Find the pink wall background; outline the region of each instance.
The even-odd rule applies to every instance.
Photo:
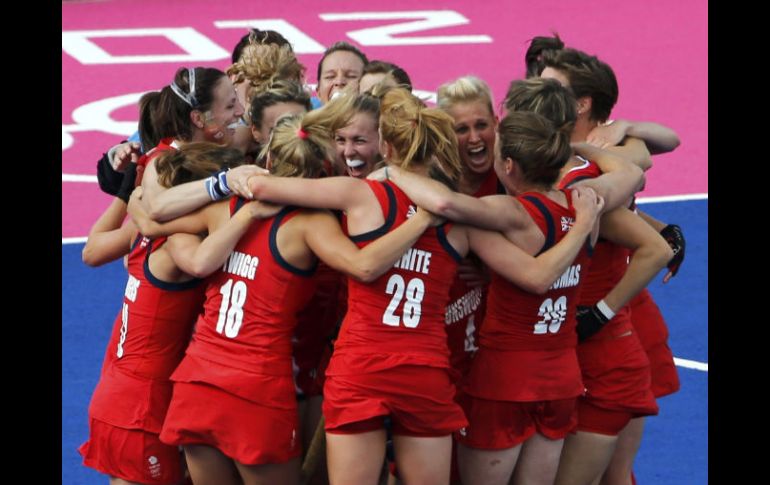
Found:
[[[531,37],[557,31],[567,45],[599,56],[614,68],[620,87],[620,98],[612,117],[656,121],[675,129],[683,142],[675,152],[656,157],[642,197],[702,193],[707,192],[707,89],[707,5],[705,1],[629,0],[621,3],[613,0],[541,0],[537,2],[396,0],[381,3],[339,0],[333,2],[166,0],[62,2],[62,32],[113,29],[191,27],[227,52],[227,57],[208,62],[158,62],[139,64],[83,64],[63,49],[62,56],[62,130],[75,123],[72,112],[83,105],[106,98],[158,89],[169,82],[180,65],[210,65],[224,70],[229,64],[230,49],[247,29],[216,28],[214,20],[284,19],[324,46],[343,39],[359,46],[370,59],[392,60],[408,71],[416,89],[434,91],[442,83],[465,74],[474,74],[488,81],[499,103],[510,80],[524,76],[523,54]],[[469,20],[468,24],[395,36],[488,35],[492,43],[394,46],[362,46],[346,35],[348,31],[409,21],[405,20],[349,21],[323,21],[318,15],[324,13],[419,11],[424,10],[453,10]],[[86,236],[89,227],[111,200],[100,192],[96,183],[63,181],[62,193],[62,237]],[[72,142],[62,149],[62,174],[95,175],[95,163],[101,153],[127,135],[91,130],[70,132]],[[182,54],[180,48],[163,37],[140,38],[94,38],[95,43],[113,55]],[[135,104],[111,111],[112,120],[134,123],[139,116]],[[320,54],[299,54],[299,58],[308,68],[307,81],[314,84],[316,67]]]

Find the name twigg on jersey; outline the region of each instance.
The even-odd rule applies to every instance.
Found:
[[[233,251],[224,264],[222,268],[223,272],[229,273],[253,280],[254,279],[256,270],[259,263],[259,258],[251,255],[236,251]]]
[[[430,261],[432,254],[431,252],[414,248],[409,248],[404,254],[394,265],[394,268],[398,268],[406,270],[413,271],[424,274],[428,274],[429,270]]]
[[[550,290],[570,287],[577,286],[579,282],[580,276],[581,264],[577,264],[571,266],[567,268],[563,274],[550,286]]]

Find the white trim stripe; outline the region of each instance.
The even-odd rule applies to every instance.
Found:
[[[687,201],[694,200],[708,200],[708,193],[698,193],[694,194],[675,195],[669,196],[647,197],[641,197],[636,199],[636,202],[640,204],[648,203],[669,202]]]
[[[93,175],[73,174],[66,174],[62,173],[62,182],[78,182],[97,183],[98,181],[97,176]]]
[[[87,237],[70,237],[68,238],[62,238],[62,245],[69,244],[85,243],[87,241]]]
[[[677,366],[708,372],[708,363],[706,363],[685,359],[674,357],[674,361]]]

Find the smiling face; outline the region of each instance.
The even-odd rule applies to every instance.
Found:
[[[365,178],[373,169],[375,164],[381,159],[379,151],[378,121],[369,112],[358,112],[344,128],[338,130],[335,134],[335,143],[338,165],[343,166],[349,176],[359,178]]]
[[[324,60],[320,72],[317,89],[318,98],[324,103],[328,102],[333,93],[340,91],[349,84],[353,85],[356,92],[358,89],[358,84],[363,73],[364,63],[357,55],[349,51],[341,50],[330,53]]]
[[[457,102],[446,111],[454,120],[454,130],[457,136],[459,153],[461,160],[467,169],[476,174],[486,174],[491,168],[494,162],[495,130],[498,121],[483,100],[465,102]]]
[[[203,113],[199,112],[202,126],[196,125],[203,130],[196,141],[203,140],[225,145],[229,145],[232,141],[238,122],[245,112],[238,99],[233,85],[227,76],[223,76],[216,84],[213,91],[213,99],[210,109]]]

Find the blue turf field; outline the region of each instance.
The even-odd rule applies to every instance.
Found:
[[[87,437],[87,408],[91,393],[96,382],[113,321],[120,307],[125,281],[125,272],[120,261],[92,270],[79,260],[83,244],[62,245],[62,483],[70,485],[107,484],[107,478],[81,465],[76,449]],[[708,428],[708,372],[680,367],[681,391],[659,401],[660,415],[647,421],[647,429],[637,461],[636,473],[639,485],[702,485],[708,482],[707,466]],[[671,337],[669,343],[676,357],[706,363],[708,358],[708,200],[642,204],[639,208],[662,220],[679,223],[687,239],[686,259],[678,276],[666,285],[659,283],[663,273],[649,286],[669,325]]]

